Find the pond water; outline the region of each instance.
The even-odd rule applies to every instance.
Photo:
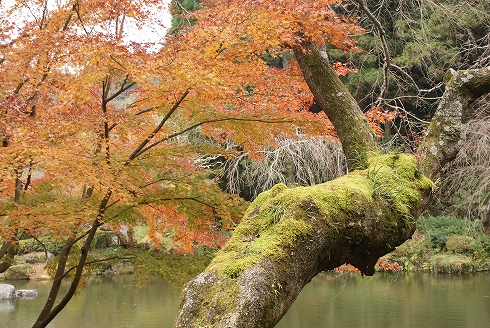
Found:
[[[336,275],[330,273],[317,276],[311,283],[306,286],[290,310],[276,327],[281,328],[320,327],[441,327],[445,328],[458,327],[490,327],[490,273],[482,273],[470,275],[389,274],[376,274],[372,277],[363,277],[351,274]],[[79,328],[153,328],[158,327],[171,328],[179,309],[180,299],[179,292],[165,282],[154,282],[144,288],[139,289],[130,285],[130,277],[95,278],[68,305],[48,327]],[[27,281],[23,282],[11,282],[17,289],[34,288],[39,289],[39,297],[31,300],[21,299],[12,302],[0,300],[0,327],[19,328],[31,327],[44,303],[50,286],[50,282]]]

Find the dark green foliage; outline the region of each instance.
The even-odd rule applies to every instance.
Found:
[[[66,238],[60,238],[54,239],[47,236],[39,238],[39,240],[42,244],[32,238],[19,241],[20,249],[18,254],[20,255],[33,252],[44,252],[45,250],[43,246],[44,245],[47,251],[56,255],[60,253],[66,242]]]
[[[431,240],[433,248],[442,250],[446,247],[446,243],[451,236],[466,236],[471,238],[486,239],[481,229],[481,221],[479,220],[472,221],[454,217],[438,216],[440,217],[431,217],[420,219],[417,224],[418,231],[422,234],[427,234]]]
[[[444,74],[448,68],[461,69],[472,67],[483,67],[489,64],[488,36],[490,32],[490,3],[486,1],[459,1],[447,0],[434,2],[430,1],[387,1],[369,0],[367,6],[383,27],[392,63],[402,68],[407,75],[403,74],[396,69],[390,69],[390,85],[388,98],[392,99],[403,95],[422,96],[416,89],[431,89],[441,82]],[[369,32],[356,38],[363,52],[345,54],[332,48],[329,54],[332,61],[347,62],[359,69],[359,74],[349,74],[342,79],[359,102],[361,108],[369,108],[371,103],[377,100],[382,79],[383,54],[379,36],[374,25],[355,4],[337,8],[346,14],[360,19],[359,24]],[[441,96],[443,88],[437,88],[432,92],[422,95],[426,97],[422,102],[420,97],[403,98],[390,103],[409,110],[421,118],[426,118],[434,112],[437,99],[427,99]]]
[[[447,273],[463,273],[490,269],[490,235],[483,233],[480,220],[471,221],[454,217],[442,216],[421,218],[417,222],[417,233],[410,239],[384,258],[390,262],[398,262],[407,271],[425,271]]]
[[[458,235],[465,235],[473,237],[477,236],[481,234],[481,221],[477,220],[471,221],[464,219],[453,217],[438,216],[434,217],[421,218],[417,223],[417,228],[419,232],[423,234],[427,233],[431,235],[437,233],[445,236]]]
[[[171,27],[169,33],[174,35],[178,33],[181,28],[195,24],[196,20],[192,19],[184,18],[183,15],[199,9],[201,4],[201,0],[172,0],[171,5],[172,12]]]
[[[114,232],[110,231],[99,231],[101,230],[97,231],[93,241],[92,240],[91,248],[96,249],[106,248],[114,246],[118,245],[117,244],[117,238]]]

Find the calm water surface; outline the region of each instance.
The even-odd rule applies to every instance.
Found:
[[[440,327],[445,328],[458,327],[490,327],[490,273],[481,273],[472,275],[377,274],[373,277],[364,277],[348,274],[342,275],[324,274],[317,277],[306,286],[291,309],[276,327],[280,328],[349,327],[383,328],[394,327]],[[130,277],[96,278],[70,302],[67,307],[48,327],[79,328],[168,328],[173,327],[173,322],[179,309],[180,293],[164,282],[155,282],[144,288],[140,289],[130,286]],[[38,288],[40,296],[33,300],[0,301],[0,327],[19,328],[31,327],[44,303],[50,286],[49,282],[11,282],[17,289],[30,288]]]

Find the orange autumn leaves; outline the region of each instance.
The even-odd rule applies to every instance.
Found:
[[[109,188],[112,192],[109,214],[104,219],[115,224],[148,224],[154,236],[165,229],[173,230],[180,249],[190,251],[194,242],[209,245],[222,245],[224,238],[218,231],[230,229],[240,216],[240,201],[224,197],[216,187],[188,178],[202,174],[193,159],[206,154],[227,156],[227,152],[214,144],[189,144],[188,131],[195,131],[222,144],[233,144],[252,153],[256,150],[275,146],[275,139],[289,135],[297,138],[298,131],[309,136],[333,135],[333,129],[323,112],[315,115],[307,111],[312,97],[297,65],[288,53],[305,39],[319,43],[328,42],[344,50],[352,48],[354,43],[350,36],[362,32],[353,22],[335,13],[331,6],[341,6],[339,1],[234,0],[226,1],[203,1],[202,10],[188,14],[187,18],[197,19],[197,24],[157,42],[165,45],[160,50],[151,52],[148,45],[125,40],[128,19],[138,26],[144,25],[152,14],[144,6],[163,7],[162,1],[102,1],[59,2],[52,7],[45,7],[43,1],[17,1],[12,11],[29,9],[28,19],[15,25],[18,30],[14,31],[9,16],[0,21],[0,137],[7,145],[0,152],[0,214],[18,228],[35,229],[42,227],[55,234],[77,231],[97,213],[97,202]],[[148,137],[159,144],[129,164],[127,160],[132,151]],[[156,135],[150,134],[185,90],[190,92]],[[265,53],[286,58],[284,68],[271,67],[261,58]],[[11,201],[16,179],[24,184],[22,204],[13,205]],[[94,187],[93,197],[80,202],[80,196],[85,186]],[[345,65],[336,65],[338,73],[347,73]],[[36,172],[38,177],[27,183],[29,172]]]
[[[378,138],[384,138],[383,134],[382,125],[388,124],[393,121],[397,118],[400,117],[400,113],[397,111],[388,111],[384,110],[380,107],[373,105],[369,110],[365,112],[365,115],[374,132]]]

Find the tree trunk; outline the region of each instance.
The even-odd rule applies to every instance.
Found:
[[[490,67],[480,69],[459,71],[449,70],[446,74],[444,80],[446,87],[445,92],[439,103],[437,111],[432,119],[428,129],[427,134],[420,146],[417,154],[421,161],[421,169],[423,173],[432,178],[436,178],[443,167],[455,158],[459,150],[459,143],[461,131],[462,118],[469,105],[475,100],[484,94],[490,92]]]
[[[334,125],[349,160],[349,167],[356,170],[340,178],[321,185],[289,189],[281,184],[259,195],[249,208],[227,244],[216,256],[206,270],[189,283],[184,290],[181,310],[174,327],[274,327],[290,307],[304,286],[318,273],[346,263],[356,266],[364,274],[373,275],[376,260],[411,237],[418,216],[427,203],[434,184],[419,171],[420,159],[406,154],[374,155],[376,148],[369,126],[352,98],[331,69],[327,59],[317,47],[307,44],[304,49],[294,51],[313,94]],[[429,129],[427,140],[422,143],[420,154],[431,154],[424,157],[425,163],[421,168],[433,177],[454,156],[441,156],[431,148],[441,145],[440,141],[458,131],[449,130],[455,116],[460,117],[468,102],[461,103],[461,97],[471,98],[489,91],[486,81],[488,69],[451,74],[455,80],[447,81],[448,87],[435,118],[444,118]],[[462,73],[461,83],[451,84],[457,81]],[[452,144],[460,135],[455,135]]]
[[[294,53],[306,81],[318,104],[326,114],[334,126],[335,130],[341,141],[345,156],[346,156],[349,170],[364,169],[368,166],[368,157],[370,153],[378,150],[377,144],[375,143],[374,134],[362,111],[349,91],[341,81],[329,62],[327,53],[314,44],[305,42],[302,48],[295,49]]]
[[[485,199],[483,203],[483,207],[481,219],[482,220],[482,224],[483,232],[486,233],[490,234],[490,193]]]
[[[13,264],[14,258],[17,252],[18,246],[16,243],[12,243],[11,241],[4,241],[2,242],[2,246],[0,249],[0,273],[4,272]]]
[[[99,206],[99,211],[86,235],[80,252],[80,256],[77,261],[75,266],[65,271],[68,261],[69,254],[77,239],[70,237],[65,244],[61,252],[53,282],[48,298],[39,316],[33,326],[33,328],[45,328],[67,304],[75,294],[82,276],[83,270],[87,261],[89,249],[92,242],[98,229],[102,224],[102,219],[106,210],[110,198],[113,191],[109,189],[101,200]],[[72,269],[74,272],[70,286],[61,300],[55,305],[62,281]]]
[[[274,327],[290,307],[304,286],[319,272],[332,269],[344,263],[350,263],[360,269],[363,274],[372,275],[378,258],[389,252],[409,238],[415,230],[416,209],[432,189],[432,182],[419,174],[413,157],[401,154],[392,154],[370,158],[369,169],[352,172],[345,176],[327,183],[309,187],[287,188],[283,183],[262,194],[251,204],[244,218],[225,247],[221,250],[205,271],[188,284],[184,291],[182,308],[175,327]]]

